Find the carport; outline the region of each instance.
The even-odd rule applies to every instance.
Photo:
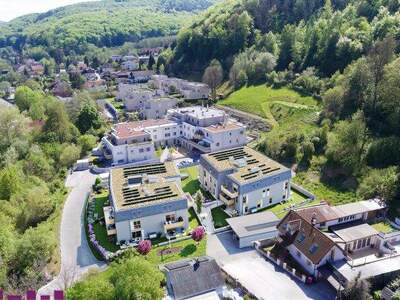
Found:
[[[233,231],[234,238],[238,241],[239,248],[250,247],[255,241],[260,240],[271,239],[276,237],[278,232],[276,226],[280,220],[276,215],[268,211],[237,217],[227,219],[228,224],[230,225]]]

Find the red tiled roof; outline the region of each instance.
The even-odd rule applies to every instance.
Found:
[[[314,264],[318,264],[335,245],[335,243],[330,239],[322,232],[311,224],[295,211],[291,210],[280,222],[277,227],[281,234],[284,234],[286,231],[289,225],[292,230],[293,234],[291,237],[291,243],[304,255]],[[313,245],[317,247],[315,251],[310,250]]]
[[[114,126],[115,134],[120,138],[127,138],[147,134],[144,129],[149,127],[156,126],[171,124],[175,123],[171,121],[166,119],[148,119],[150,120],[137,121],[133,122],[119,123]]]

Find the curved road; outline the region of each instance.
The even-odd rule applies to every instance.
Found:
[[[84,171],[77,171],[67,177],[66,186],[70,191],[63,208],[62,218],[60,228],[60,241],[61,263],[61,269],[59,275],[46,285],[39,289],[38,295],[52,295],[54,290],[64,289],[74,281],[78,280],[86,272],[91,268],[102,269],[106,267],[105,263],[96,259],[93,255],[86,240],[84,224],[85,200],[91,190],[91,188],[95,181],[97,175],[91,174],[89,170]]]

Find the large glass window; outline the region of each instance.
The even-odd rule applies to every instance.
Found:
[[[175,220],[175,215],[173,214],[168,214],[170,215],[166,215],[166,221],[169,222],[174,222]]]
[[[137,221],[133,221],[133,228],[137,230],[137,229],[141,229],[141,223],[138,219]]]
[[[141,238],[141,231],[134,231],[136,232],[132,232],[132,238],[134,239]]]

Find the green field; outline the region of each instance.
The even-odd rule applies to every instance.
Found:
[[[227,106],[253,114],[257,115],[265,119],[273,126],[280,126],[285,125],[289,118],[304,123],[308,123],[315,118],[318,108],[318,103],[314,98],[307,96],[303,96],[297,92],[287,88],[274,89],[265,85],[254,86],[244,87],[232,93],[225,99],[219,102],[218,104]]]

